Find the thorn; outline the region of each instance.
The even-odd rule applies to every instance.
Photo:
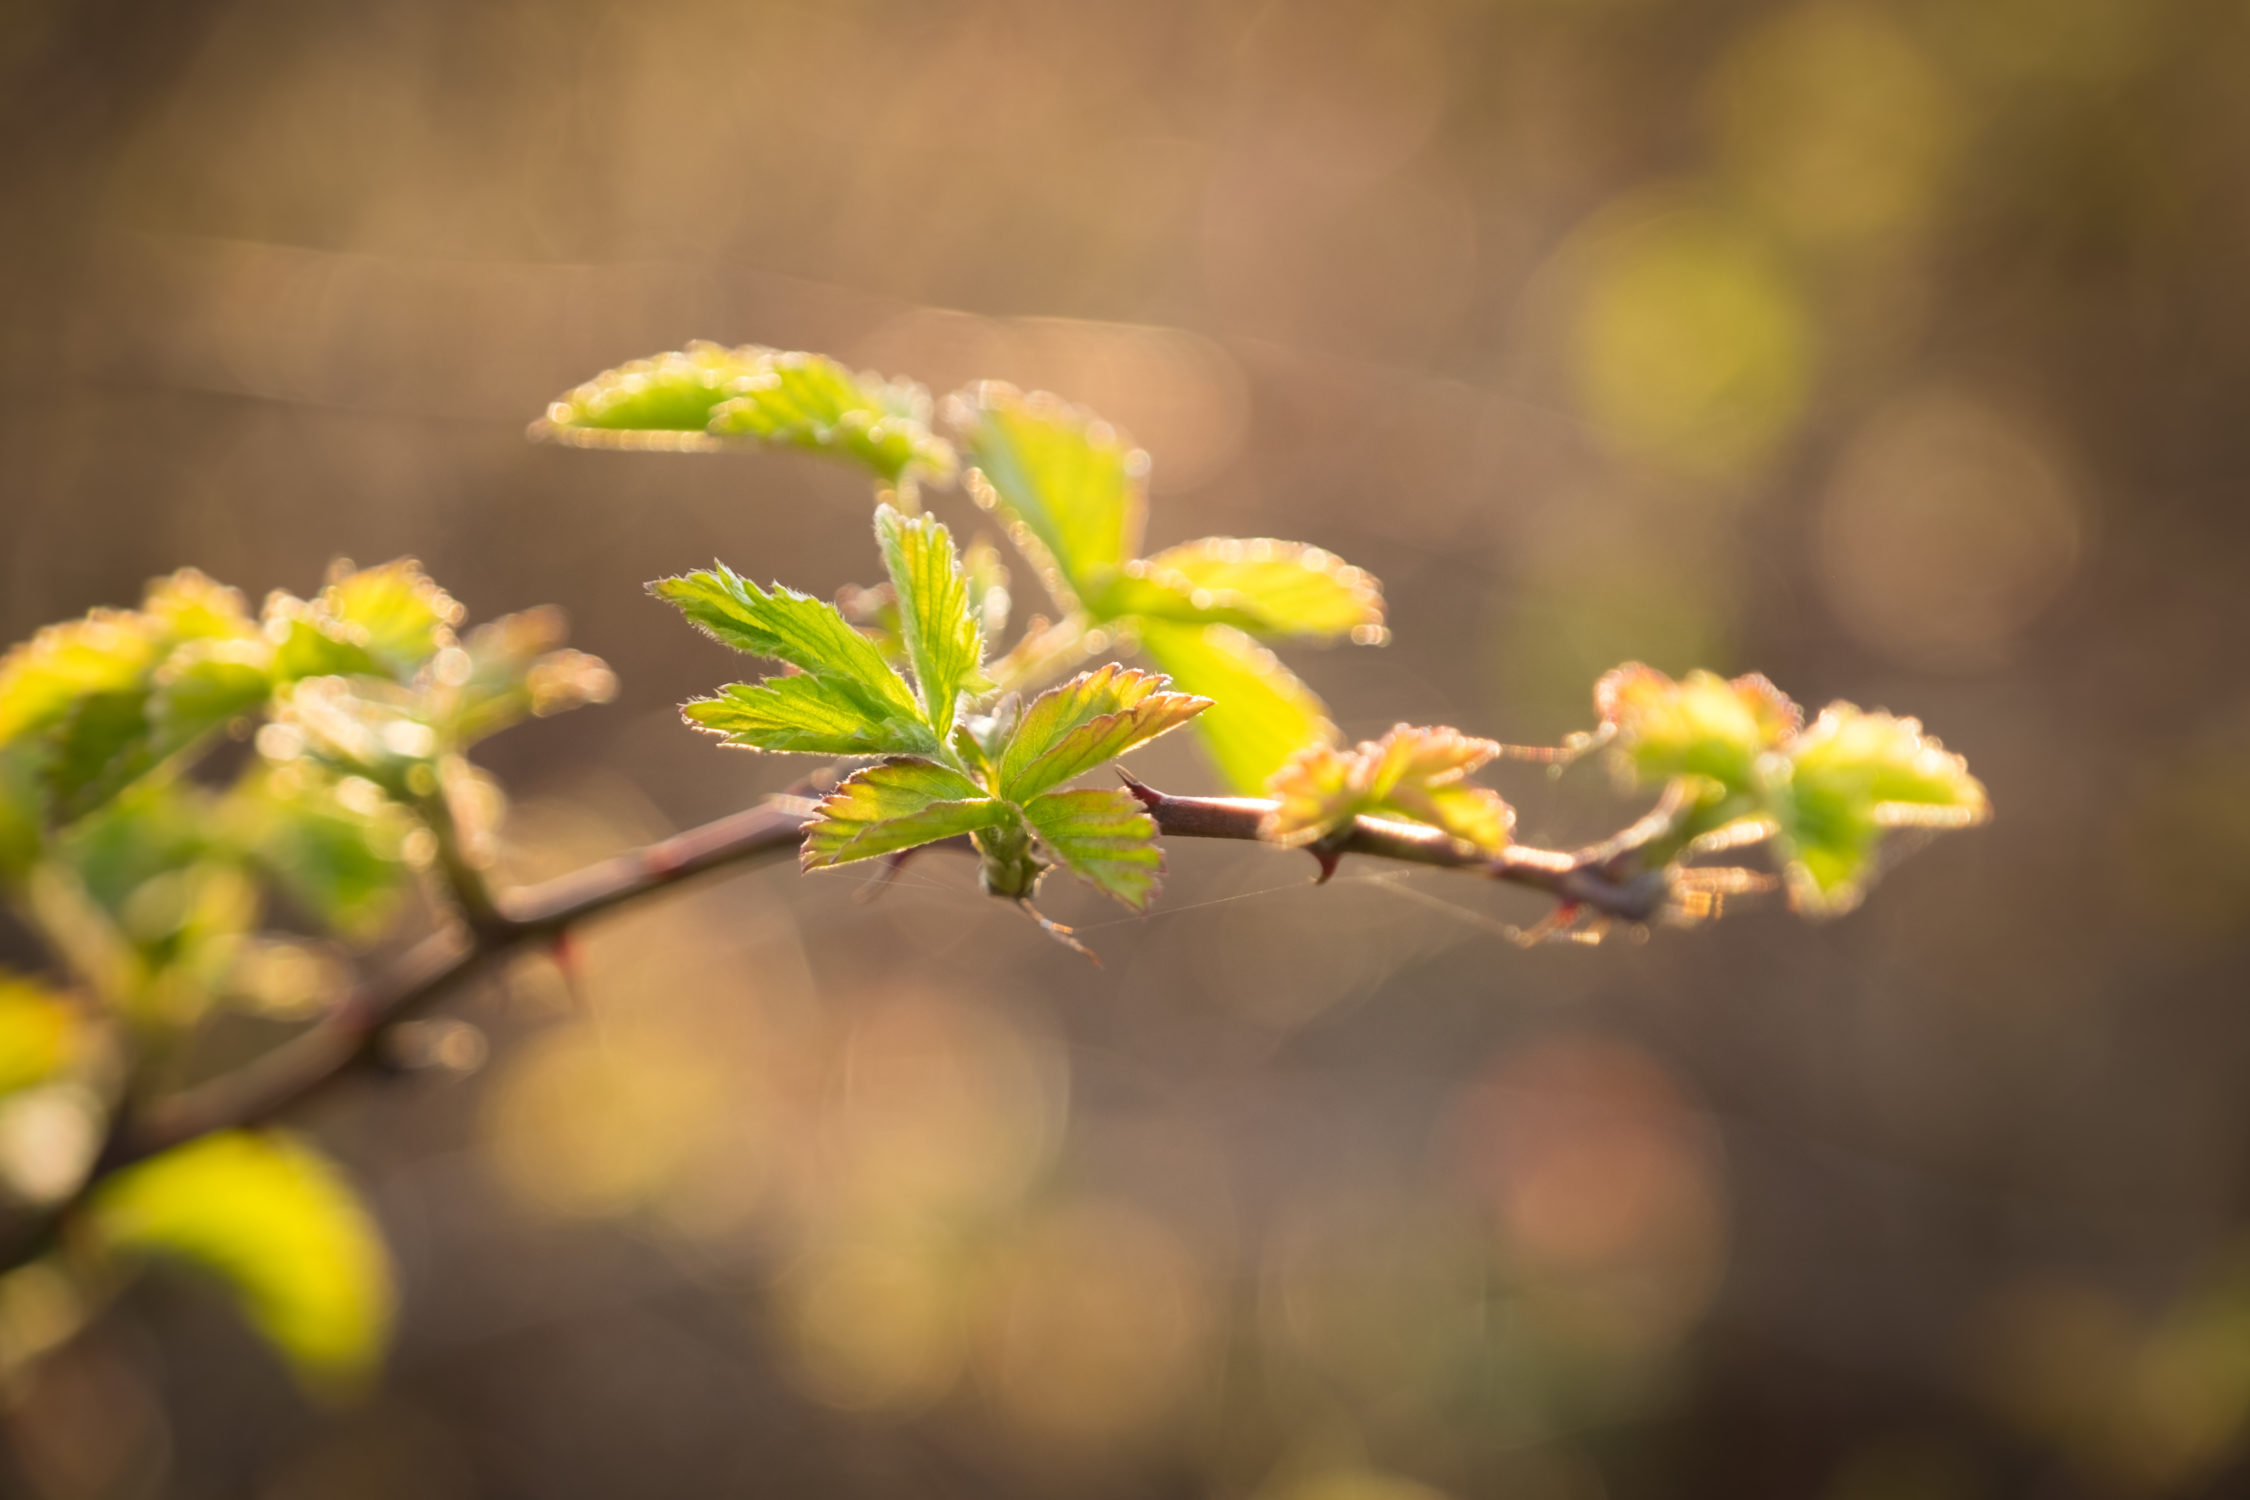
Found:
[[[1019,898],[1016,903],[1021,910],[1034,921],[1053,939],[1085,957],[1097,967],[1102,966],[1098,956],[1073,936],[1073,928],[1057,923],[1043,915],[1026,899]]]
[[[1552,911],[1528,928],[1515,932],[1513,940],[1520,946],[1528,949],[1555,940],[1578,940],[1572,932],[1583,910],[1579,903],[1566,901],[1558,904]]]
[[[1165,795],[1144,783],[1122,767],[1113,767],[1128,791],[1148,809],[1153,811],[1160,807],[1165,800]]]
[[[587,1011],[583,981],[584,977],[581,946],[567,927],[555,935],[550,944],[550,955],[563,982],[570,1014],[583,1016]]]
[[[1319,841],[1304,847],[1315,858],[1320,868],[1314,884],[1318,886],[1327,884],[1339,868],[1343,853],[1325,841]]]

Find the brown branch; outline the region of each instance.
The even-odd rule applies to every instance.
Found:
[[[388,1030],[423,1010],[497,959],[533,943],[557,941],[577,924],[709,872],[793,852],[815,804],[802,797],[784,796],[500,899],[496,915],[435,934],[409,950],[392,967],[355,987],[318,1022],[242,1068],[122,1114],[109,1142],[77,1196],[57,1209],[43,1230],[0,1256],[0,1269],[22,1262],[50,1242],[52,1228],[101,1178],[148,1157],[218,1131],[262,1124],[298,1105],[347,1073],[379,1061]],[[1662,808],[1621,835],[1575,854],[1518,846],[1487,856],[1428,826],[1367,817],[1307,847],[1327,875],[1346,854],[1462,871],[1544,892],[1562,903],[1634,923],[1655,917],[1669,890],[1663,871],[1638,871],[1628,855],[1671,825]],[[1128,777],[1127,783],[1166,837],[1255,841],[1272,803],[1260,799],[1172,797]]]

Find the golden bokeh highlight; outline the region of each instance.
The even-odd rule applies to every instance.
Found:
[[[1622,454],[1690,480],[1735,480],[1757,471],[1795,430],[1810,396],[1817,342],[1814,321],[1790,265],[1753,225],[1694,191],[1655,190],[1636,193],[1606,209],[1580,228],[1559,255],[1560,280],[1571,289],[1567,352],[1577,402],[1602,438]]]
[[[2030,1274],[2001,1285],[1978,1311],[1963,1358],[1969,1381],[1989,1407],[2024,1433],[2056,1447],[2102,1488],[2131,1495],[2181,1494],[2239,1461],[2250,1427],[2250,1252],[2238,1247],[2208,1263],[2168,1304],[2143,1313],[2089,1283],[2057,1275]]]
[[[1530,1291],[1526,1310],[1533,1321],[1590,1354],[1638,1357],[1666,1347],[1692,1326],[1716,1292],[1725,1261],[1725,1212],[1716,1138],[1664,1068],[1645,1052],[1599,1036],[1556,1039],[1501,1057],[1456,1105],[1446,1143],[1457,1173],[1496,1224],[1502,1244]]]
[[[722,1122],[735,1082],[694,1039],[653,1031],[568,1024],[524,1041],[502,1070],[487,1103],[488,1150],[499,1181],[533,1207],[564,1217],[610,1217],[651,1206],[679,1179]],[[740,1170],[756,1171],[755,1158],[737,1157]]]
[[[1815,565],[1831,608],[1859,642],[1900,663],[1937,670],[1986,670],[2006,660],[2019,635],[2051,605],[2074,575],[2086,546],[2086,511],[2074,469],[2053,436],[1991,402],[1961,390],[1935,389],[1910,394],[1875,413],[1847,443],[1820,499],[1815,528]]]
[[[925,993],[907,992],[880,999],[847,1021],[828,1068],[818,1117],[800,1139],[818,1142],[795,1189],[800,1210],[810,1218],[920,1230],[994,1212],[1016,1201],[1048,1163],[1059,1141],[1067,1100],[1067,1070],[1051,1041],[993,1009]]]
[[[800,1384],[809,1395],[829,1406],[856,1411],[912,1411],[934,1404],[953,1390],[968,1358],[972,1291],[959,1256],[943,1245],[925,1242],[867,1242],[814,1247],[781,1278],[776,1292]]]
[[[1713,75],[1707,107],[1714,120],[1720,159],[1766,216],[1793,235],[1817,246],[1851,247],[1914,232],[1933,214],[1962,129],[1943,76],[1889,10],[1855,0],[1820,0],[1775,12],[1734,44]]]
[[[1161,1222],[1121,1201],[1086,1201],[1032,1219],[995,1262],[980,1356],[984,1384],[1000,1416],[1031,1438],[1072,1447],[1118,1442],[1150,1428],[1194,1398],[1211,1331],[1211,1308],[1193,1251]]]

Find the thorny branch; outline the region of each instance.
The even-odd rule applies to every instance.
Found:
[[[42,1230],[0,1251],[0,1270],[27,1261],[51,1244],[53,1227],[104,1177],[161,1152],[219,1131],[262,1124],[293,1108],[349,1073],[384,1062],[386,1035],[504,956],[526,947],[557,942],[580,923],[707,873],[781,857],[795,850],[816,804],[801,796],[776,796],[761,804],[550,881],[493,898],[495,909],[422,940],[385,970],[351,989],[316,1023],[242,1068],[121,1114],[108,1142],[76,1196],[55,1208]],[[1629,856],[1665,825],[1661,810],[1615,838],[1574,853],[1515,846],[1492,856],[1467,848],[1434,827],[1367,817],[1309,847],[1324,882],[1346,854],[1468,872],[1550,894],[1563,906],[1637,924],[1656,917],[1669,891],[1664,871],[1640,870]],[[1165,837],[1258,840],[1260,823],[1274,804],[1262,799],[1170,796],[1129,777],[1126,781]]]

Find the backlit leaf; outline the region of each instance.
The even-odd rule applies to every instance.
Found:
[[[1008,385],[986,381],[948,399],[948,417],[963,439],[972,468],[968,480],[978,503],[1001,513],[1020,549],[1040,564],[1049,591],[1065,602],[1098,600],[1141,544],[1147,459],[1110,425],[1046,393],[1025,394]]]
[[[1380,588],[1372,576],[1322,550],[1299,543],[1265,539],[1207,538],[1128,563],[1105,600],[1105,613],[1185,623],[1223,623],[1262,637],[1290,636],[1380,638],[1385,613]]]
[[[402,853],[411,825],[406,815],[369,782],[342,781],[314,766],[296,762],[249,775],[230,792],[222,808],[223,825],[233,846],[310,915],[345,935],[367,937],[381,930],[404,894],[409,872]]]
[[[1918,721],[1834,703],[1786,747],[1785,773],[1769,791],[1793,906],[1812,913],[1833,914],[1856,905],[1870,876],[1883,831],[1901,827],[1956,828],[1985,821],[1991,811],[1984,787],[1968,772],[1965,761],[1922,732]]]
[[[314,605],[339,637],[364,649],[387,674],[404,683],[438,650],[453,643],[452,628],[462,620],[464,609],[432,581],[413,559],[400,559],[377,567],[353,571],[348,563],[338,563]]]
[[[730,349],[700,340],[679,351],[637,360],[597,376],[551,405],[532,435],[573,446],[708,451],[754,442],[780,444],[849,458],[893,485],[922,476],[943,482],[957,466],[953,450],[930,429],[931,402],[925,390],[914,382],[854,373],[826,356],[751,346]]]
[[[64,996],[26,979],[0,972],[0,1096],[43,1083],[66,1069],[75,1060],[84,1042],[78,1009]]]
[[[1135,911],[1144,911],[1158,889],[1163,862],[1154,822],[1131,793],[1119,788],[1095,788],[1047,793],[1023,804],[1023,814],[1043,844],[1062,865]]]
[[[1679,776],[1701,776],[1716,782],[1735,795],[1752,790],[1757,757],[1785,742],[1802,725],[1802,711],[1762,676],[1750,675],[1727,681],[1707,671],[1692,671],[1678,682],[1651,668],[1632,662],[1604,674],[1595,688],[1596,705],[1606,731],[1612,736],[1612,760],[1628,781],[1660,781]]]
[[[938,745],[929,727],[916,718],[872,719],[865,698],[833,679],[803,674],[775,676],[757,684],[731,684],[712,697],[692,700],[682,706],[682,717],[697,727],[722,736],[727,744],[767,751],[839,755],[932,754]]]
[[[905,680],[886,662],[878,646],[850,624],[835,606],[779,586],[764,592],[720,564],[715,569],[651,583],[650,591],[678,606],[691,621],[725,645],[792,664],[823,684],[819,691],[776,688],[767,698],[750,698],[744,706],[769,719],[776,730],[792,727],[824,734],[839,732],[834,716],[847,712],[857,715],[856,737],[870,744],[911,744],[918,750],[935,750],[937,740]],[[699,716],[691,711],[689,720],[733,735],[760,732],[760,725],[738,718],[725,725]],[[731,694],[709,702],[744,702]],[[817,720],[805,720],[818,706]]]
[[[1319,698],[1261,645],[1225,626],[1196,627],[1147,621],[1140,630],[1141,649],[1173,679],[1174,688],[1212,700],[1214,706],[1196,719],[1196,732],[1226,781],[1238,792],[1255,795],[1285,760],[1308,744],[1332,742],[1336,733]]]
[[[321,1391],[357,1388],[371,1374],[387,1342],[395,1301],[389,1261],[377,1227],[346,1180],[327,1159],[294,1137],[277,1133],[236,1131],[203,1138],[118,1173],[103,1183],[89,1202],[86,1218],[94,1242],[113,1257],[180,1261],[215,1277],[232,1293],[248,1321],[288,1360],[302,1380]]]
[[[983,637],[970,607],[968,585],[948,529],[928,516],[907,517],[887,504],[878,508],[874,530],[896,594],[902,647],[918,683],[928,723],[940,743],[950,735],[960,691],[982,664]]]
[[[533,436],[574,446],[695,448],[715,449],[723,445],[707,431],[714,408],[738,393],[739,386],[761,370],[774,351],[755,345],[732,349],[699,340],[682,350],[636,360],[599,374],[549,406],[544,420],[533,425]]]
[[[433,662],[432,719],[450,744],[467,747],[528,716],[544,717],[588,704],[607,702],[615,694],[616,677],[599,658],[562,647],[568,631],[562,610],[546,605],[495,619],[469,632],[459,646],[443,653]]]
[[[1401,817],[1441,828],[1461,842],[1491,854],[1508,846],[1515,814],[1495,792],[1467,784],[1466,777],[1500,753],[1497,743],[1465,736],[1452,729],[1399,725],[1380,739],[1347,750],[1318,745],[1299,752],[1270,779],[1267,790],[1277,803],[1261,830],[1263,836],[1285,844],[1310,842],[1363,815]]]
[[[1015,811],[957,773],[929,761],[901,758],[860,770],[844,780],[819,806],[817,820],[808,825],[800,863],[809,871],[903,850],[1016,820]]]
[[[718,437],[745,437],[853,458],[890,484],[921,475],[943,482],[952,476],[957,462],[951,447],[930,430],[931,400],[922,386],[907,380],[886,381],[874,374],[856,374],[824,355],[794,352],[770,353],[753,371],[729,384],[730,396],[710,411],[709,431]]]
[[[1209,699],[1171,691],[1164,676],[1121,667],[1113,662],[1039,695],[1024,711],[998,769],[997,791],[1019,803],[1057,786],[1183,724],[1212,706]]]

